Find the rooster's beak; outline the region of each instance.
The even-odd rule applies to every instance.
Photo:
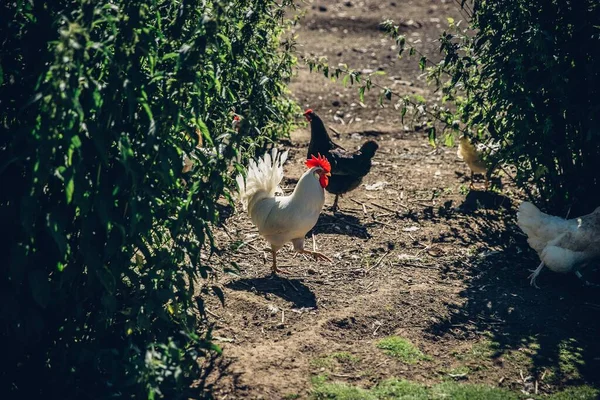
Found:
[[[324,174],[326,175],[324,176],[330,177],[331,175],[332,174],[328,172]]]

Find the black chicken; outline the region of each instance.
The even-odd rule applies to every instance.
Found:
[[[307,158],[320,154],[326,157],[331,165],[331,175],[328,186],[325,188],[328,192],[336,195],[332,209],[335,212],[338,208],[338,197],[343,194],[353,190],[361,184],[363,177],[367,175],[371,168],[371,160],[379,146],[375,141],[371,140],[364,143],[359,150],[352,152],[346,150],[332,141],[328,134],[323,122],[319,116],[309,108],[304,115],[311,125],[311,138],[308,150]]]

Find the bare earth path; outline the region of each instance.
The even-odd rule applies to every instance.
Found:
[[[368,389],[385,378],[396,377],[429,384],[457,378],[466,383],[481,383],[533,394],[553,393],[565,386],[586,383],[598,386],[600,309],[597,290],[585,288],[577,278],[544,272],[538,281],[542,290],[533,289],[526,278],[537,262],[514,222],[519,197],[507,178],[502,176],[502,195],[473,191],[468,193],[468,168],[456,158],[456,148],[431,148],[423,133],[401,125],[399,113],[391,106],[377,107],[376,94],[368,95],[364,105],[359,104],[355,89],[346,89],[302,67],[290,88],[302,107],[312,107],[340,136],[333,138],[345,147],[356,148],[369,137],[380,142],[375,165],[363,186],[341,200],[342,213],[334,215],[327,208],[312,233],[318,249],[334,258],[332,266],[294,255],[289,248],[281,251],[278,258],[292,275],[272,278],[261,251],[265,244],[241,209],[224,220],[227,231],[217,231],[217,239],[226,250],[220,257],[238,262],[242,275],[221,279],[227,300],[224,308],[214,299],[207,304],[216,328],[214,334],[225,353],[211,378],[217,399],[272,399],[309,397],[315,379],[344,382]],[[377,25],[385,18],[394,18],[410,40],[419,40],[424,53],[436,55],[437,45],[431,42],[443,30],[447,16],[461,19],[453,1],[370,1],[322,1],[306,6],[307,14],[297,29],[300,54],[327,55],[332,66],[341,61],[355,68],[386,71],[379,79],[401,93],[435,96],[419,76],[415,60],[396,60],[393,42],[384,38]],[[387,355],[375,346],[378,341],[392,334],[407,339],[429,357],[412,365]],[[285,186],[291,189],[302,172],[309,132],[306,127],[292,134]],[[306,246],[313,246],[310,232]],[[328,195],[326,207],[334,200]]]

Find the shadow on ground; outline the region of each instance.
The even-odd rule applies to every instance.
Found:
[[[322,233],[343,235],[351,237],[356,237],[365,239],[371,237],[368,231],[368,227],[372,226],[372,223],[366,224],[362,224],[359,218],[351,214],[347,214],[342,211],[334,214],[325,213],[321,213],[318,221],[314,228],[306,235],[310,238],[311,232],[315,235]]]
[[[458,261],[453,265],[447,265],[441,273],[447,277],[459,278],[468,281],[468,287],[459,294],[467,301],[461,306],[450,306],[450,317],[430,326],[427,331],[435,336],[451,335],[458,339],[472,339],[486,331],[494,345],[497,359],[514,350],[531,358],[531,369],[529,373],[535,377],[551,372],[548,382],[566,385],[585,382],[598,385],[600,381],[600,289],[587,287],[573,274],[563,275],[544,270],[537,280],[540,290],[530,286],[527,277],[539,262],[537,255],[528,247],[525,236],[519,230],[513,213],[492,212],[484,208],[464,214],[461,224],[466,228],[455,230],[455,238],[466,246],[473,243],[483,243],[487,249],[482,249],[465,262]],[[489,197],[490,201],[497,206],[500,197]],[[521,349],[531,349],[527,353]]]
[[[261,295],[271,294],[281,298],[286,301],[293,303],[293,307],[298,308],[316,308],[317,304],[315,295],[300,279],[288,279],[276,276],[261,278],[248,278],[235,280],[225,285],[228,289],[246,291]]]

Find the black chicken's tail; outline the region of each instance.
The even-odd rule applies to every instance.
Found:
[[[376,141],[370,140],[361,145],[360,152],[370,159],[375,155],[375,153],[379,147],[379,146]]]

